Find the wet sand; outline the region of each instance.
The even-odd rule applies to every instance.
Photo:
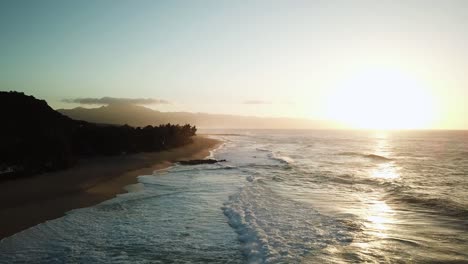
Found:
[[[34,177],[14,180],[0,183],[0,239],[11,235],[45,221],[63,216],[68,211],[73,209],[91,206],[114,197],[118,194],[125,192],[124,186],[137,182],[137,176],[151,174],[156,170],[167,168],[175,161],[189,159],[200,159],[209,155],[209,151],[213,149],[221,143],[217,140],[204,137],[196,136],[192,144],[182,147],[162,152],[144,153],[110,157],[99,157],[81,161],[77,166],[67,170],[39,175]]]

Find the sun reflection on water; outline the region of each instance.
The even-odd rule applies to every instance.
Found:
[[[395,162],[391,160],[392,153],[390,149],[390,143],[389,145],[388,134],[381,132],[375,135],[377,140],[374,151],[376,155],[383,157],[383,159],[388,159],[388,160],[377,165],[378,166],[370,171],[370,175],[372,178],[391,179],[396,179],[400,177],[400,174],[398,173],[398,169],[395,165]]]
[[[367,219],[367,228],[375,235],[381,238],[384,238],[388,236],[387,232],[388,228],[388,224],[394,223],[392,216],[394,212],[391,207],[387,205],[384,201],[380,201],[376,200],[371,202],[369,208],[368,206],[366,221]]]
[[[392,179],[396,179],[400,177],[400,175],[398,171],[393,162],[389,162],[387,163],[383,163],[378,165],[375,169],[371,170],[370,174],[373,178]]]

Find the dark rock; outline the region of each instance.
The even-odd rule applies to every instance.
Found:
[[[227,160],[223,159],[221,160],[209,159],[205,159],[201,160],[196,160],[180,161],[178,162],[182,165],[192,165],[209,164],[214,164],[220,162],[224,162]]]

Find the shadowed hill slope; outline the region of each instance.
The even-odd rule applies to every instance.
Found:
[[[85,157],[97,155],[114,155],[128,153],[158,151],[184,145],[191,142],[191,138],[196,132],[196,128],[189,125],[184,126],[167,124],[154,127],[148,126],[135,128],[127,125],[121,126],[97,124],[74,120],[50,108],[46,102],[17,92],[0,92],[0,115],[2,122],[2,129],[0,129],[0,180],[6,178],[29,175],[66,168],[76,163],[79,157]]]

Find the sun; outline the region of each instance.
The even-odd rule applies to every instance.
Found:
[[[433,106],[432,99],[429,89],[423,87],[416,79],[397,71],[381,70],[371,70],[357,74],[341,83],[330,94],[326,103],[327,112],[330,118],[343,123],[353,128],[368,129],[421,129],[428,128],[433,118]]]

